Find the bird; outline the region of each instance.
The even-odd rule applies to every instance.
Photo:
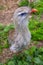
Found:
[[[30,43],[31,39],[31,34],[29,29],[28,26],[29,21],[31,17],[31,13],[36,12],[38,11],[35,9],[31,9],[30,7],[24,6],[25,7],[20,7],[16,9],[13,15],[13,23],[15,26],[15,32],[13,36],[14,37],[13,40],[9,37],[8,39],[10,45],[11,43],[10,50],[15,53],[22,51],[23,49],[27,49]]]

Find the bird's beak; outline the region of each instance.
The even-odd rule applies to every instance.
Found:
[[[32,9],[31,12],[32,13],[38,12],[38,10],[36,9]]]

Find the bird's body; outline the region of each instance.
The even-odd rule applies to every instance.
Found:
[[[15,12],[13,16],[13,22],[15,25],[15,34],[12,36],[14,37],[12,41],[9,37],[9,42],[11,45],[10,50],[16,53],[17,52],[21,51],[22,49],[27,48],[30,43],[31,37],[30,31],[29,30],[27,26],[28,22],[29,19],[28,14],[29,13],[31,9],[28,7],[22,7],[18,8]]]

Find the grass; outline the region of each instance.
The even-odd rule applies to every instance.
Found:
[[[40,49],[36,48],[38,47],[32,46],[30,49],[26,50],[22,53],[21,53],[18,55],[15,54],[15,55],[4,64],[2,65],[43,65],[43,48],[38,48]]]
[[[23,0],[18,4],[21,8],[21,6],[28,6],[29,2],[28,4],[28,0]]]
[[[43,21],[41,22],[36,20],[32,18],[30,21],[29,25],[28,26],[30,29],[32,37],[32,40],[36,41],[40,41],[43,40]]]
[[[13,25],[11,24],[12,25],[3,26],[3,24],[0,24],[0,53],[3,49],[4,48],[8,48],[9,47],[8,38],[8,34],[10,30],[14,29]]]

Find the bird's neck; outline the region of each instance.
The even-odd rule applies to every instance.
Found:
[[[28,22],[28,19],[24,19],[23,21],[22,19],[21,25],[26,26],[27,26]]]

